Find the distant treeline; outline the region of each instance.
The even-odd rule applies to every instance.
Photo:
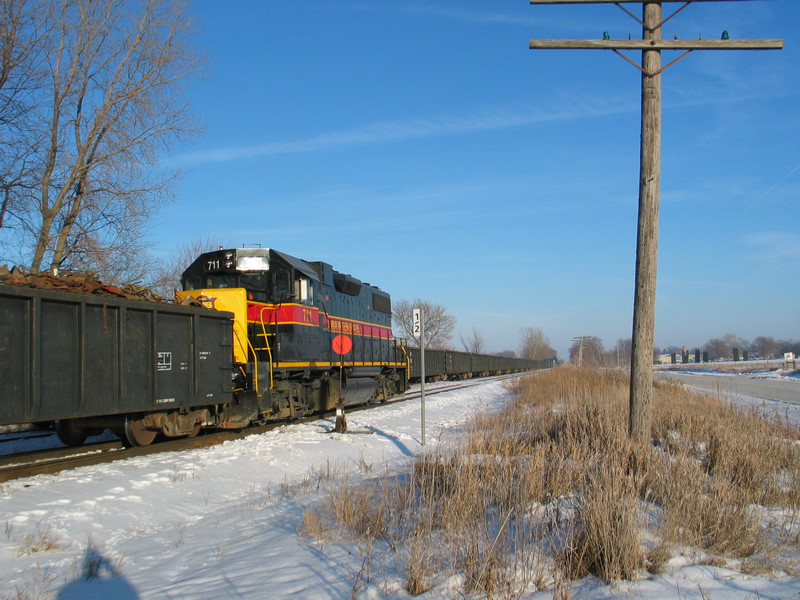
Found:
[[[760,336],[751,341],[741,338],[734,334],[726,334],[725,336],[711,339],[701,346],[671,346],[654,349],[654,361],[658,356],[675,354],[679,360],[684,353],[688,353],[690,360],[694,360],[696,352],[709,361],[754,359],[771,359],[782,358],[785,353],[790,352],[800,356],[800,340],[776,340],[772,337]],[[630,363],[631,339],[620,339],[612,349],[605,349],[600,338],[588,336],[576,340],[570,349],[569,361],[573,363],[579,363],[589,366],[622,366]]]

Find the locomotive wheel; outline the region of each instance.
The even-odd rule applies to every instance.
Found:
[[[88,435],[87,429],[77,424],[75,420],[71,419],[62,419],[57,421],[55,427],[58,438],[67,446],[79,446],[84,443]]]
[[[157,434],[157,431],[147,429],[144,424],[143,420],[136,420],[126,417],[124,425],[124,437],[128,444],[132,446],[146,446],[152,443]]]
[[[189,438],[193,438],[196,437],[199,433],[201,429],[201,426],[198,422],[198,424],[194,426],[190,433],[186,436]]]

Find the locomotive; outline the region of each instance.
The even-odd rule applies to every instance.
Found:
[[[206,307],[233,313],[233,337],[234,389],[243,411],[241,421],[257,421],[260,416],[276,418],[299,417],[309,413],[333,408],[341,398],[348,404],[385,400],[406,390],[408,362],[404,347],[391,334],[391,296],[374,286],[334,270],[329,263],[307,262],[275,250],[262,248],[240,248],[203,253],[183,273],[179,301],[191,296]]]
[[[237,429],[274,419],[290,419],[333,408],[340,402],[348,405],[380,402],[406,391],[409,380],[419,376],[419,353],[392,336],[390,295],[380,289],[334,269],[329,263],[305,261],[273,249],[250,247],[212,251],[199,256],[183,273],[175,304],[0,284],[0,425],[54,422],[60,439],[68,445],[81,445],[87,437],[109,428],[131,445],[148,445],[158,436],[196,436],[202,428]],[[439,378],[524,370],[545,366],[531,361],[446,351],[427,351],[427,377]]]

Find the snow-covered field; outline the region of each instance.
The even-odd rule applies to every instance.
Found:
[[[331,418],[288,427],[207,449],[154,455],[0,484],[0,519],[6,526],[0,541],[0,598],[36,598],[125,600],[166,598],[217,599],[228,598],[369,599],[410,597],[403,589],[404,573],[375,567],[368,583],[358,575],[363,566],[357,549],[343,544],[321,544],[296,534],[305,507],[321,498],[315,491],[316,474],[330,470],[353,472],[353,477],[368,477],[389,470],[401,470],[420,450],[420,404],[417,400],[348,414],[349,428],[363,433],[335,434]],[[717,567],[690,564],[689,560],[674,559],[663,575],[609,586],[588,578],[572,585],[572,598],[767,599],[800,599],[800,579],[751,577]],[[488,382],[477,387],[427,397],[427,446],[457,439],[467,418],[479,411],[498,409],[511,395],[500,383]],[[442,584],[418,597],[428,599],[464,597],[451,581]],[[551,598],[552,591],[526,594],[525,599]]]

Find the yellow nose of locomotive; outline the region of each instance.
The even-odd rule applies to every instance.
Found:
[[[233,325],[233,355],[236,363],[248,363],[247,310],[247,297],[245,288],[217,288],[215,289],[200,289],[177,292],[178,301],[182,303],[190,296],[208,308],[220,311],[227,311],[234,314]]]

